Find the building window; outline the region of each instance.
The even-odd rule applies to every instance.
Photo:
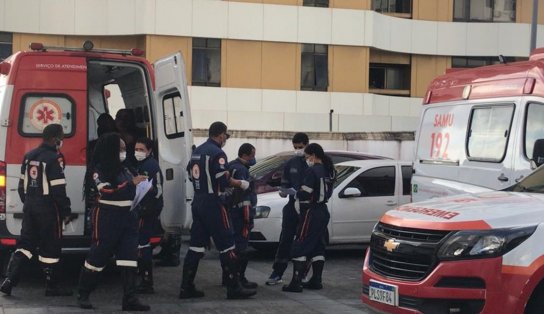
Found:
[[[0,61],[1,61],[8,57],[13,53],[12,50],[13,45],[12,44],[13,40],[12,35],[12,33],[0,32]]]
[[[304,90],[327,91],[328,83],[328,45],[310,44],[302,44],[301,69],[301,89]]]
[[[372,10],[383,13],[392,13],[411,14],[412,8],[412,0],[372,0]]]
[[[410,65],[394,64],[385,64],[371,63],[369,70],[369,89],[401,90],[409,92],[410,86]]]
[[[304,0],[303,2],[303,6],[322,7],[329,7],[329,0]]]
[[[498,57],[452,57],[452,68],[471,68],[489,65],[495,64],[499,64],[500,62]],[[513,57],[504,57],[505,62],[509,63],[510,62],[514,62],[518,60]]]
[[[221,72],[221,39],[201,38],[193,38],[192,73],[192,85],[203,86],[220,86]]]
[[[465,22],[475,22],[479,21],[486,22],[515,22],[516,10],[516,0],[454,0],[454,21]]]

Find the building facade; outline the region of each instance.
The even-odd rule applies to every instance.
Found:
[[[80,47],[85,39],[91,39],[97,48],[144,49],[150,62],[178,50],[184,55],[191,99],[194,128],[205,128],[213,121],[224,120],[231,129],[258,131],[357,132],[413,132],[418,124],[422,98],[430,81],[452,67],[468,67],[498,62],[498,54],[511,60],[528,58],[532,0],[230,0],[0,0],[0,59],[17,50],[26,50],[30,41],[55,46]],[[544,26],[538,25],[537,47],[544,44]],[[539,23],[544,23],[544,0],[540,0]]]

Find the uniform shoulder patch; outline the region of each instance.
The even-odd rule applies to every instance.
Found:
[[[226,159],[224,157],[220,157],[218,161],[220,165],[225,165],[226,163]]]
[[[198,164],[194,164],[191,170],[192,177],[196,179],[199,179],[200,175],[200,169]]]
[[[29,170],[29,174],[32,179],[37,179],[38,175],[38,167],[36,166],[32,166]]]
[[[93,180],[97,180],[99,178],[99,174],[96,172],[94,173],[93,174]]]

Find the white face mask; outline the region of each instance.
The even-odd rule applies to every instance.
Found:
[[[147,158],[147,154],[144,152],[137,151],[134,153],[136,160],[141,161]]]
[[[126,159],[126,152],[120,152],[119,157],[121,162],[124,162]]]
[[[304,155],[304,150],[302,149],[295,149],[295,156],[299,156],[299,157]]]
[[[63,145],[63,140],[58,140],[56,144],[57,151],[58,150],[60,150]]]
[[[312,161],[308,159],[307,158],[306,162],[309,167],[312,167],[314,165],[314,161]]]

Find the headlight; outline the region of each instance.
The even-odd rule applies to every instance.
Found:
[[[271,208],[267,206],[256,206],[255,209],[255,214],[254,218],[256,219],[263,218],[268,218]]]
[[[447,239],[441,246],[438,252],[438,258],[442,260],[468,259],[473,258],[486,258],[500,256],[508,252],[526,240],[535,231],[536,226],[522,227],[479,231],[481,230],[469,230],[456,232],[447,238]]]

